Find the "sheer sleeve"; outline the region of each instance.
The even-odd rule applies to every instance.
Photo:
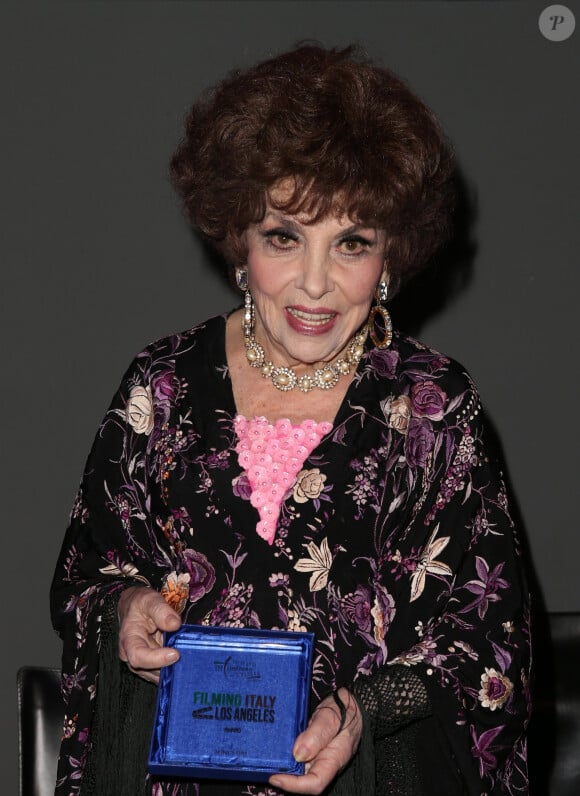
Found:
[[[407,725],[430,715],[431,709],[426,688],[421,679],[409,668],[401,665],[381,668],[371,677],[357,679],[352,688],[353,693],[364,709],[370,730],[375,740],[380,740]]]

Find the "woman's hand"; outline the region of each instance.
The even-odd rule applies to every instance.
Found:
[[[119,656],[133,673],[146,680],[157,684],[159,680],[159,671],[161,667],[174,663],[179,657],[177,650],[162,647],[163,631],[177,630],[181,625],[181,617],[167,603],[159,592],[147,587],[130,587],[122,593],[118,603],[119,629]]]
[[[321,794],[335,777],[350,761],[356,752],[359,744],[362,732],[362,718],[356,700],[346,688],[340,688],[338,694],[346,709],[344,725],[340,730],[341,718],[340,711],[333,697],[329,696],[316,708],[307,728],[296,740],[293,749],[295,760],[305,763],[305,774],[301,776],[278,774],[272,776],[268,782],[273,786],[292,793]]]

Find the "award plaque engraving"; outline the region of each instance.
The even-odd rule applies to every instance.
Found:
[[[265,782],[274,773],[304,774],[304,766],[292,757],[294,739],[307,726],[314,637],[311,633],[184,625],[179,630],[165,635],[165,645],[181,652],[179,662],[161,669],[153,733],[149,756],[149,772],[159,775]]]

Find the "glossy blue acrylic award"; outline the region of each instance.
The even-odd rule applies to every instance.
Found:
[[[180,629],[165,636],[165,645],[179,650],[180,661],[161,669],[154,726],[149,757],[149,771],[156,775],[266,782],[273,773],[304,774],[304,766],[292,757],[294,740],[307,725],[314,639],[313,633],[184,625]]]

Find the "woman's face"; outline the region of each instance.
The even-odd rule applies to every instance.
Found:
[[[383,260],[386,236],[384,231],[352,223],[348,218],[329,217],[309,225],[304,217],[285,214],[268,206],[264,219],[247,230],[249,284],[255,305],[255,337],[274,364],[296,367],[332,361],[341,354],[349,341],[366,320],[377,284],[382,275],[386,278]]]

